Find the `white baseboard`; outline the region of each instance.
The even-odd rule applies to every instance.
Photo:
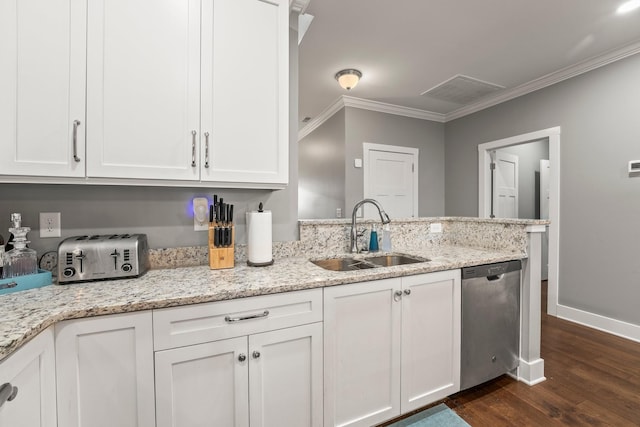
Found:
[[[634,341],[640,342],[640,325],[637,325],[614,319],[567,306],[557,305],[557,317],[592,328]]]
[[[532,362],[528,362],[520,358],[519,365],[517,372],[517,379],[522,382],[530,386],[537,384],[546,380],[546,378],[544,375],[544,359],[538,359]]]

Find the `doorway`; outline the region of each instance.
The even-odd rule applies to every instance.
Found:
[[[405,218],[418,216],[418,170],[419,150],[415,148],[367,143],[363,143],[363,164],[364,168],[363,175],[364,186],[363,191],[364,198],[371,198],[377,200],[383,207],[390,218]],[[376,218],[379,212],[371,205],[365,205],[364,218]]]
[[[492,186],[491,175],[492,152],[503,148],[518,146],[536,141],[544,140],[548,141],[549,149],[549,164],[548,217],[551,223],[548,229],[548,280],[547,313],[551,315],[557,315],[558,297],[558,286],[559,232],[560,228],[559,213],[560,139],[561,127],[555,127],[539,131],[515,136],[478,145],[479,195],[479,217],[491,217],[491,192]]]

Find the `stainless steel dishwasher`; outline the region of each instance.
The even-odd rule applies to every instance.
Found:
[[[517,260],[507,262],[462,268],[462,280],[461,383],[461,391],[499,376],[516,368],[519,364],[520,308],[520,280],[521,262]]]

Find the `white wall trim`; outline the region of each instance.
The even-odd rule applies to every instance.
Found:
[[[478,217],[490,217],[490,205],[484,201],[490,193],[491,182],[489,174],[485,173],[489,168],[491,160],[490,153],[492,150],[548,138],[549,144],[549,158],[551,166],[550,173],[550,195],[549,218],[551,222],[549,229],[549,261],[548,280],[547,313],[551,315],[557,315],[558,298],[559,258],[560,212],[560,140],[561,128],[559,126],[489,142],[478,145]]]
[[[544,359],[538,359],[535,361],[530,363],[520,357],[519,366],[517,369],[517,379],[522,382],[530,386],[540,383],[546,380],[546,378],[544,375]]]
[[[640,41],[628,45],[564,68],[513,88],[504,90],[477,103],[462,107],[446,114],[438,113],[419,109],[400,106],[343,95],[303,128],[299,131],[298,142],[327,120],[341,108],[345,106],[427,120],[445,123],[516,98],[610,64],[636,54],[640,53]]]
[[[351,107],[390,114],[444,123],[445,121],[445,115],[415,108],[399,106],[387,103],[364,99],[343,95],[342,98],[345,107]]]
[[[640,325],[633,324],[574,308],[562,305],[557,305],[557,317],[589,327],[634,341],[640,342]]]
[[[610,51],[606,53],[583,61],[573,65],[548,74],[521,85],[514,88],[508,89],[477,103],[463,107],[446,114],[446,122],[468,115],[538,90],[612,63],[630,56],[640,53],[640,42],[636,42],[626,46]]]
[[[320,114],[299,131],[298,136],[298,142],[311,133],[344,107],[350,107],[396,115],[407,117],[444,123],[446,115],[413,108],[406,107],[375,101],[368,100],[344,95],[342,95]]]
[[[299,130],[298,135],[298,142],[302,140],[325,122],[344,107],[344,104],[342,98],[339,98],[330,105],[321,113],[315,118],[310,121],[306,126]]]

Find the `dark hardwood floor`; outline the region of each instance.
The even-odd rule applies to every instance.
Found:
[[[640,426],[640,343],[634,342],[554,317],[546,315],[546,283],[543,282],[543,303],[541,341],[541,356],[545,361],[545,381],[531,387],[506,376],[454,395],[443,401],[472,427],[526,426]]]

